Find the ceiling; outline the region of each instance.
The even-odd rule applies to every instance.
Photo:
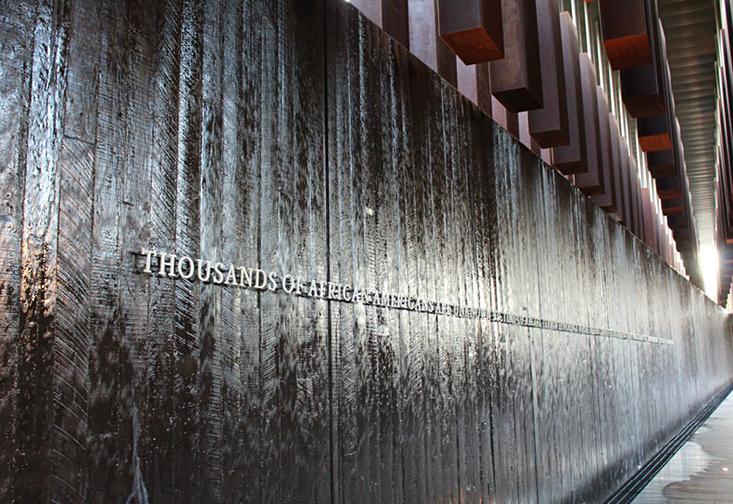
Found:
[[[693,208],[701,247],[714,244],[715,215],[715,134],[717,37],[716,11],[717,7],[715,0],[658,0],[660,16],[665,30],[668,58],[672,79],[672,86],[676,108],[676,114],[680,124]]]

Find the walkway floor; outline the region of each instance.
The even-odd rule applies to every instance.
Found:
[[[696,503],[714,504],[733,503],[733,392],[726,399],[680,450],[634,500],[632,504],[661,504]]]

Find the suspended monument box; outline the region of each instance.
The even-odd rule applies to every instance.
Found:
[[[409,25],[410,49],[413,54],[454,86],[458,87],[457,67],[456,56],[439,35],[439,27],[438,10],[434,2],[411,2],[409,10]]]
[[[558,0],[536,0],[537,4],[538,33],[540,44],[543,102],[542,108],[529,111],[528,115],[530,136],[543,148],[565,146],[570,144],[570,136],[568,118],[567,94],[563,64],[563,53]]]
[[[649,188],[642,188],[642,197],[644,221],[644,227],[645,243],[654,251],[658,254],[658,242],[657,223],[655,219],[655,213],[652,204],[651,196]]]
[[[686,215],[671,215],[667,217],[668,227],[673,230],[688,229],[689,224]]]
[[[410,38],[409,34],[408,5],[408,0],[381,0],[382,4],[383,28],[389,34],[403,45],[409,48],[409,44]]]
[[[615,70],[627,69],[652,64],[652,59],[649,32],[647,25],[647,9],[644,0],[598,0],[599,5],[603,42],[611,67]]]
[[[667,199],[682,198],[683,196],[679,180],[675,175],[670,177],[665,177],[656,179],[657,194],[661,200]]]
[[[504,59],[491,61],[491,85],[492,95],[513,113],[541,108],[543,104],[541,65],[535,0],[502,0],[502,7],[504,42]]]
[[[350,2],[358,8],[374,23],[381,27],[387,33],[406,47],[409,47],[410,36],[409,31],[408,8],[408,0],[350,0]]]
[[[439,0],[438,4],[440,36],[463,62],[468,65],[496,60],[504,57],[504,38],[501,0]],[[432,8],[432,1],[427,3]]]
[[[642,151],[645,152],[668,150],[672,148],[672,141],[670,131],[668,118],[666,114],[637,118],[638,136],[639,143]]]
[[[663,114],[666,110],[665,101],[657,71],[652,65],[620,71],[621,82],[622,98],[628,112],[634,118]]]
[[[616,199],[616,210],[614,214],[619,221],[623,221],[624,203],[623,178],[621,163],[621,143],[625,141],[620,137],[618,123],[614,115],[609,113],[610,129],[610,135],[612,147],[612,166]]]
[[[674,150],[670,149],[665,150],[648,152],[646,155],[647,157],[647,166],[650,173],[654,178],[666,177],[678,174]]]
[[[602,194],[604,190],[603,168],[601,140],[601,135],[599,124],[596,78],[594,66],[586,52],[579,55],[582,98],[586,136],[585,144],[588,167],[588,172],[575,176],[575,185],[590,196]]]
[[[647,65],[621,70],[620,75],[621,80],[622,98],[630,115],[635,118],[662,114],[668,111],[670,96],[670,85],[668,77],[669,68],[665,52],[665,47],[659,19],[656,15],[652,15],[650,10],[649,18],[651,25],[651,61]]]
[[[628,228],[629,228],[633,220],[631,182],[630,172],[631,160],[627,144],[623,140],[620,144],[621,148],[621,157],[620,170],[623,187],[622,199],[624,204],[623,209],[623,218],[621,223]]]
[[[566,175],[588,172],[587,154],[585,149],[586,137],[579,63],[579,43],[575,26],[569,13],[564,12],[560,14],[560,21],[564,78],[566,91],[566,102],[570,145],[557,147],[553,151],[553,158],[554,166],[562,173]]]
[[[662,200],[662,210],[663,214],[668,216],[673,215],[685,215],[685,201],[681,198],[671,198],[669,199]]]
[[[597,98],[599,121],[599,144],[601,156],[601,161],[603,173],[603,184],[602,193],[593,197],[594,202],[605,211],[612,213],[617,211],[617,199],[615,182],[613,160],[614,162],[613,147],[610,134],[610,117],[608,103],[605,93],[601,87],[597,85]]]

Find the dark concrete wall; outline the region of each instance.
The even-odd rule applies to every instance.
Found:
[[[341,1],[209,1],[27,0],[0,4],[0,297],[0,502],[118,503],[253,502],[599,502],[733,378],[730,331],[727,315],[429,70]],[[145,248],[482,309],[483,317],[459,317],[156,276],[142,272],[140,251]]]

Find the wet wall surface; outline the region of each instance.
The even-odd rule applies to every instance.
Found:
[[[335,1],[25,1],[0,3],[0,321],[0,502],[116,503],[600,502],[733,378],[730,329],[725,315],[698,291],[419,62],[343,2]],[[193,271],[198,258],[208,275]]]

